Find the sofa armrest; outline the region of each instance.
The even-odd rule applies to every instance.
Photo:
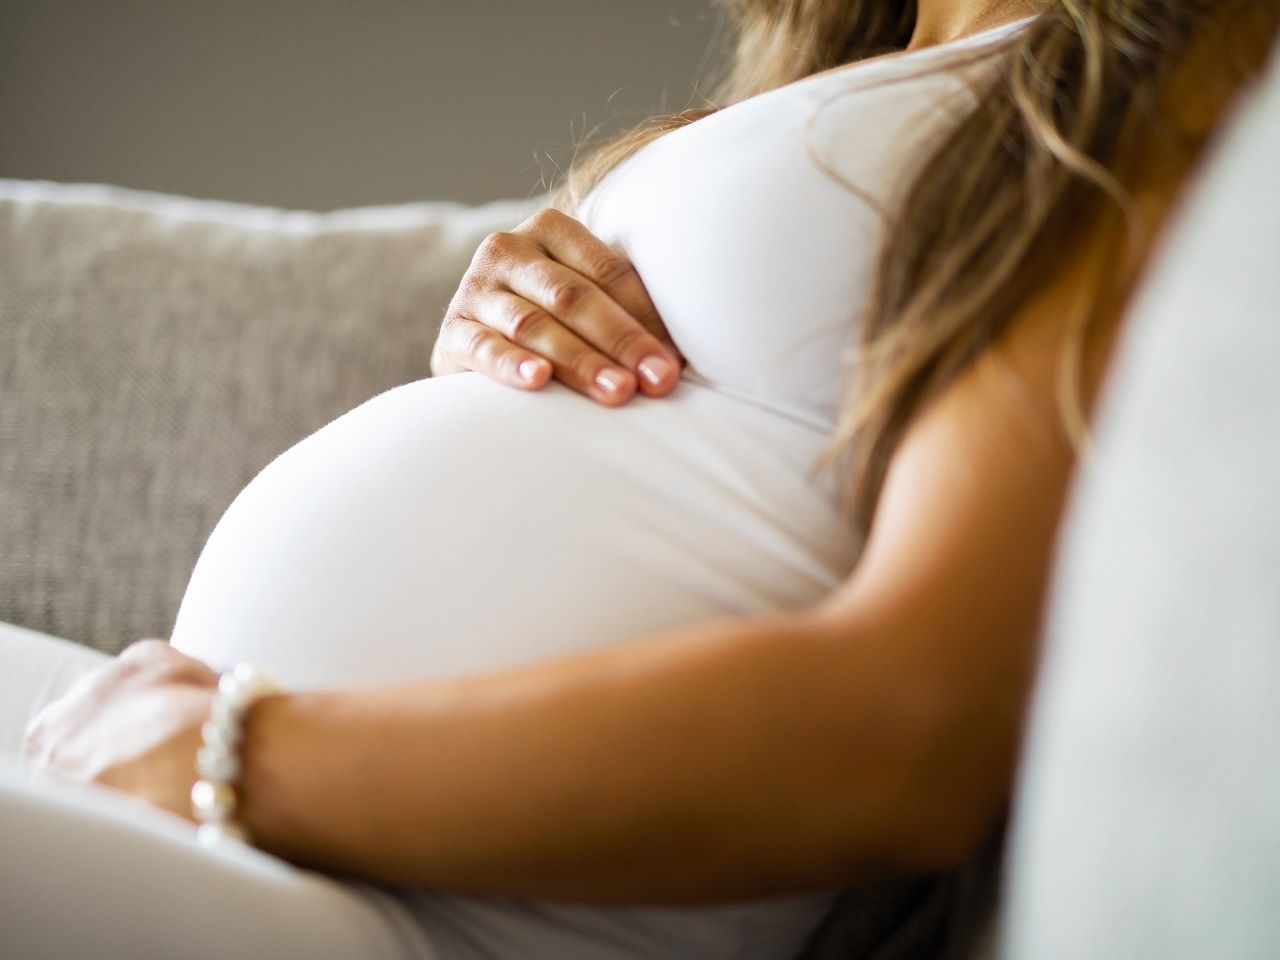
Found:
[[[140,636],[166,636],[200,547],[230,500],[269,460],[318,427],[384,389],[428,375],[429,355],[439,318],[481,237],[494,230],[510,228],[543,203],[541,199],[474,206],[431,203],[315,214],[178,198],[107,187],[0,181],[0,607],[0,619],[111,651]]]

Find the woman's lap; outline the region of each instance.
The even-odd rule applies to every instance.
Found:
[[[237,844],[209,851],[195,842],[192,825],[105,789],[53,780],[21,768],[17,756],[27,718],[108,656],[26,631],[0,627],[0,880],[0,955],[29,958],[91,956],[96,958],[170,956],[196,958],[306,955],[310,957],[434,958],[423,931],[394,897],[363,885],[341,883]]]
[[[47,703],[61,695],[79,678],[109,660],[110,656],[87,647],[0,622],[0,758],[16,758],[20,754],[24,729],[29,719]]]

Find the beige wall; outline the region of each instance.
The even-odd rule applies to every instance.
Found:
[[[717,16],[708,0],[0,0],[0,177],[103,182],[192,195],[315,209],[419,199],[481,200],[538,193],[542,176],[555,172],[547,153],[562,163],[585,129],[602,122],[616,126],[663,107],[683,107],[714,65]]]

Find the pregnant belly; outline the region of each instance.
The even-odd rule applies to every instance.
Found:
[[[485,671],[610,644],[714,616],[783,610],[815,600],[836,586],[854,562],[857,544],[826,492],[806,476],[824,438],[819,432],[689,383],[661,401],[639,398],[620,410],[604,409],[555,384],[537,395],[510,390],[470,373],[411,383],[372,399],[282,454],[245,488],[216,526],[194,570],[173,632],[173,645],[220,668],[242,658],[263,662],[291,687],[391,682]]]

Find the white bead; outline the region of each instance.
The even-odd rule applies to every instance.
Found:
[[[257,668],[247,663],[240,663],[235,666],[232,671],[222,674],[219,680],[218,689],[220,695],[231,705],[231,709],[237,713],[242,712],[249,703],[261,696],[276,691],[276,686]]]
[[[225,729],[229,735],[239,730],[241,717],[241,710],[235,702],[224,695],[220,689],[211,705],[209,721]]]
[[[218,689],[219,694],[226,698],[234,698],[238,691],[240,686],[240,682],[234,672],[224,672],[219,678]]]
[[[202,847],[213,848],[229,842],[248,843],[249,839],[247,832],[241,827],[231,822],[203,823],[197,829],[197,840]]]
[[[240,663],[220,676],[208,717],[201,727],[202,745],[197,751],[196,764],[200,778],[190,791],[193,815],[201,824],[198,834],[199,841],[208,847],[227,839],[249,843],[248,833],[233,819],[236,808],[236,795],[232,785],[240,776],[242,766],[238,749],[243,737],[242,726],[246,710],[260,697],[278,691],[277,686],[253,664]]]
[[[204,743],[227,751],[235,750],[239,745],[242,732],[238,726],[233,727],[229,724],[218,723],[210,719],[201,726],[201,735]]]
[[[211,822],[229,819],[235,810],[235,795],[228,784],[199,779],[193,786],[191,792],[191,799],[194,815],[202,822]]]
[[[240,763],[236,753],[211,743],[207,743],[197,751],[197,769],[202,779],[230,784],[238,779],[240,772]]]
[[[242,662],[236,664],[232,672],[238,686],[238,697],[242,703],[248,703],[264,695],[276,692],[278,688],[259,667],[250,663]]]

